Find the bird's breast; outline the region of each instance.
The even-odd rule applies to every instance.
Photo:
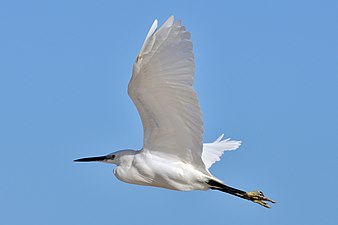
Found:
[[[153,177],[148,173],[147,173],[144,171],[140,171],[140,169],[133,166],[128,166],[130,167],[124,166],[117,166],[114,171],[115,176],[120,180],[127,183],[142,185],[151,185],[152,181],[151,177]]]
[[[173,162],[160,158],[153,157],[149,157],[142,155],[136,155],[132,163],[118,166],[116,168],[114,171],[115,176],[120,180],[128,183],[149,186],[153,186],[165,188],[175,190],[202,190],[206,189],[205,183],[203,181],[205,176],[200,172],[194,169],[193,167],[182,162]]]

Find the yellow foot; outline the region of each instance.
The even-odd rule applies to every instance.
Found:
[[[264,192],[258,191],[254,191],[252,192],[246,192],[245,195],[246,195],[245,198],[249,200],[259,204],[267,208],[271,208],[270,207],[267,203],[268,202],[274,203],[276,202],[270,199],[265,197],[263,193]]]

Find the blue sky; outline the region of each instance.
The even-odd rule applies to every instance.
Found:
[[[121,1],[8,1],[0,1],[0,154],[0,198],[1,224],[167,224],[285,224],[330,225],[337,224],[338,178],[338,13],[338,3],[333,1]],[[179,192],[122,183],[112,175],[113,166],[101,164],[76,164],[71,161],[79,157],[105,154],[121,149],[142,147],[143,131],[137,112],[126,91],[135,57],[152,22],[156,18],[162,23],[170,14],[181,20],[192,34],[196,63],[195,87],[198,92],[204,118],[205,141],[211,141],[223,132],[225,136],[244,141],[239,151],[227,152],[211,171],[231,186],[246,190],[260,189],[277,202],[272,209],[266,209],[250,202],[220,192],[210,191]]]

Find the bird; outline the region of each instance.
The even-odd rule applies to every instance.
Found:
[[[264,196],[263,192],[259,191],[246,192],[229,186],[219,179],[212,175],[209,169],[215,162],[219,161],[224,151],[235,150],[241,145],[241,141],[232,140],[228,138],[223,140],[224,133],[212,143],[203,143],[203,124],[202,115],[196,92],[193,86],[195,67],[191,35],[182,24],[180,20],[174,22],[174,16],[170,16],[158,29],[158,19],[154,21],[134,62],[131,80],[128,85],[128,94],[135,105],[141,118],[144,132],[143,148],[139,150],[121,150],[102,156],[80,158],[73,161],[78,162],[99,162],[115,164],[114,175],[120,180],[127,183],[147,186],[151,186],[180,191],[205,190],[218,190],[259,204],[270,209],[269,203],[276,202]]]

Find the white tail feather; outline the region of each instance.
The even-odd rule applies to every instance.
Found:
[[[234,150],[238,148],[241,144],[241,141],[231,140],[230,139],[230,138],[222,140],[222,139],[224,135],[223,133],[221,136],[216,139],[213,143],[204,143],[203,146],[202,159],[207,169],[211,167],[214,163],[220,160],[220,158],[224,152],[225,151]]]

